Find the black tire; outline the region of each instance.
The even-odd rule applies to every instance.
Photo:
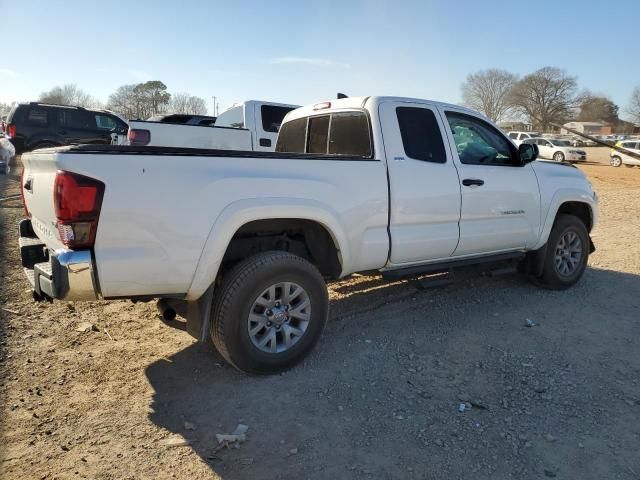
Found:
[[[211,337],[216,348],[227,361],[238,369],[247,373],[262,374],[274,373],[288,368],[302,360],[311,350],[320,338],[328,316],[328,295],[325,282],[317,268],[305,259],[287,252],[272,251],[258,254],[246,259],[235,266],[226,274],[214,297],[210,323]],[[255,302],[264,291],[278,282],[292,282],[302,287],[309,298],[310,306],[310,318],[304,332],[296,342],[286,350],[279,353],[267,353],[261,350],[253,343],[249,332],[248,319]]]
[[[589,235],[586,227],[582,221],[578,217],[567,214],[559,214],[555,221],[548,239],[546,254],[543,265],[542,275],[536,279],[536,283],[546,288],[557,290],[563,290],[571,287],[577,283],[583,274],[587,265],[590,247]],[[575,233],[580,241],[582,252],[580,259],[574,271],[569,274],[561,274],[556,264],[556,255],[560,240],[569,232]]]
[[[613,156],[610,160],[610,165],[614,167],[619,167],[623,164],[622,163],[621,157],[617,156]]]
[[[555,152],[553,156],[553,160],[559,162],[563,162],[565,159],[563,152],[557,151],[559,152]]]

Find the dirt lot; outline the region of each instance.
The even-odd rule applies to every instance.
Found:
[[[246,478],[319,479],[335,478],[498,479],[504,478],[639,479],[640,471],[640,169],[614,168],[597,163],[580,167],[590,176],[601,199],[601,216],[594,240],[598,248],[580,285],[567,292],[540,291],[519,275],[485,279],[466,273],[447,289],[420,290],[408,282],[385,284],[379,278],[358,276],[331,285],[331,315],[323,340],[305,363],[280,376],[250,378],[227,366],[210,346],[196,344],[185,332],[160,322],[154,305],[123,302],[34,304],[19,265],[14,228],[22,213],[20,199],[0,201],[0,477],[4,479]],[[215,433],[231,433],[239,422],[249,426],[247,441],[237,449],[216,450]],[[0,198],[18,193],[18,182],[0,176]],[[189,441],[189,446],[166,446],[166,441],[180,435]],[[93,322],[99,331],[77,332],[80,322]],[[596,155],[607,161],[604,149]],[[527,328],[527,318],[537,325]]]

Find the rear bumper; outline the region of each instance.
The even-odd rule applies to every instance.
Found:
[[[99,298],[95,272],[91,251],[87,250],[74,251],[61,249],[53,251],[48,249],[33,233],[30,220],[26,219],[20,222],[20,234],[19,241],[22,265],[26,275],[36,295],[56,299],[72,301],[81,300],[95,300]]]

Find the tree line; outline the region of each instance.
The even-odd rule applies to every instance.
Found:
[[[98,100],[73,84],[55,87],[48,91],[42,93],[39,98],[39,102],[54,104],[79,106],[89,108],[106,108],[115,112],[128,119],[146,119],[154,115],[165,113],[175,113],[201,115],[207,115],[206,101],[202,98],[185,93],[169,93],[165,84],[161,81],[153,80],[142,83],[123,85],[117,88],[115,92],[110,95],[106,104],[103,104]]]
[[[479,111],[497,123],[506,118],[527,120],[537,130],[547,131],[554,124],[563,124],[570,121],[582,121],[605,122],[616,128],[624,128],[629,125],[618,117],[620,108],[607,95],[595,94],[588,90],[579,91],[577,77],[570,75],[560,68],[547,66],[522,77],[503,69],[488,69],[469,74],[461,86],[462,97],[464,105]],[[634,122],[640,122],[640,87],[635,87],[625,111]]]

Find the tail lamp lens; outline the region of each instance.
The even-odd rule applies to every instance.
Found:
[[[7,128],[7,132],[9,137],[16,137],[17,131],[16,125],[14,124],[9,124]]]
[[[139,146],[143,146],[149,144],[151,135],[149,130],[135,129],[130,129],[128,132],[128,139],[130,145]]]
[[[69,248],[93,247],[104,190],[104,184],[97,180],[70,172],[58,171],[56,175],[54,186],[54,204],[57,220],[56,224],[62,243]]]

